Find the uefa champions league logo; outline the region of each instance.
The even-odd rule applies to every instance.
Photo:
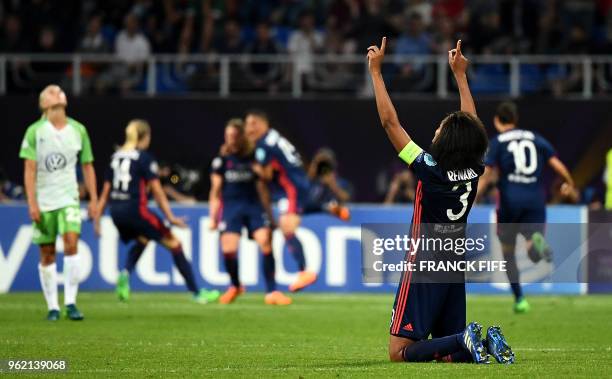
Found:
[[[45,162],[45,166],[47,170],[47,171],[52,172],[62,169],[66,166],[67,162],[66,158],[63,154],[59,153],[51,153],[46,157]]]

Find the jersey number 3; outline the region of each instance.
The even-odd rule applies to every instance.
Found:
[[[465,213],[468,207],[468,198],[472,190],[472,182],[465,182],[466,189],[466,193],[465,191],[459,198],[459,200],[462,206],[461,210],[456,214],[451,208],[447,209],[447,217],[452,221],[456,221],[462,217]],[[452,191],[458,191],[461,184],[456,184],[458,185],[453,186]]]

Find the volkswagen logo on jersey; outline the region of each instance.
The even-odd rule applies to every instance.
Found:
[[[51,153],[46,157],[45,162],[45,166],[47,170],[47,171],[52,172],[62,169],[66,166],[67,162],[66,158],[63,154],[59,153]]]

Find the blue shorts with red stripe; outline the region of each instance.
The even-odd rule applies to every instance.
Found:
[[[139,237],[144,237],[150,240],[159,241],[170,234],[170,229],[164,223],[162,219],[157,213],[142,205],[114,203],[110,208],[111,216],[115,225],[119,232],[120,237],[123,242],[127,242],[138,238]]]
[[[395,299],[391,320],[390,335],[417,340],[427,339],[430,334],[434,338],[460,333],[466,328],[466,302],[465,283],[432,283],[416,282],[410,283],[410,278],[405,281],[403,275]]]

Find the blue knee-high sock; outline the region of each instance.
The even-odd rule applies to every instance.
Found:
[[[464,350],[463,346],[461,342],[462,334],[451,335],[444,337],[418,341],[404,348],[403,357],[406,362],[427,362]]]
[[[199,290],[196,284],[195,277],[193,273],[192,268],[190,264],[187,260],[185,256],[181,246],[179,246],[176,248],[171,250],[173,260],[175,265],[183,277],[186,283],[187,289],[196,295],[199,291]]]
[[[237,253],[235,252],[229,252],[223,254],[224,258],[224,262],[226,270],[230,277],[231,282],[234,287],[240,287],[241,285],[239,278],[238,268]]]
[[[506,255],[504,257],[506,261],[506,269],[507,269],[506,273],[510,283],[512,291],[514,295],[516,302],[523,297],[522,289],[520,283],[519,276],[519,272],[514,252]]]
[[[143,252],[147,245],[136,242],[130,249],[126,258],[124,268],[128,273],[132,273],[134,269]]]
[[[275,261],[272,252],[263,254],[263,270],[266,288],[266,292],[268,293],[272,292],[276,290],[275,271]]]
[[[442,357],[443,358],[441,358],[437,360],[441,362],[452,363],[460,363],[473,362],[473,358],[470,352],[469,352],[465,350],[461,350]]]
[[[290,253],[292,254],[298,265],[299,271],[304,271],[306,266],[305,261],[302,244],[301,243],[295,234],[285,235],[286,244]]]

